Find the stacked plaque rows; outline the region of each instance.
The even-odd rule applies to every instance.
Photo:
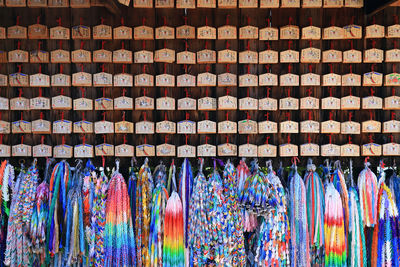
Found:
[[[173,156],[184,157],[207,156],[283,157],[302,156],[400,156],[400,146],[397,141],[400,123],[396,118],[396,110],[400,109],[400,101],[396,89],[400,84],[400,76],[396,67],[400,62],[400,51],[397,47],[400,31],[397,16],[381,17],[382,22],[377,22],[375,17],[364,21],[359,8],[331,9],[325,17],[325,9],[281,9],[275,9],[281,15],[278,19],[271,10],[243,12],[231,8],[212,15],[212,9],[185,10],[163,9],[155,16],[149,16],[151,9],[127,8],[136,18],[106,16],[102,17],[85,17],[92,8],[69,10],[50,15],[48,9],[27,9],[29,14],[39,14],[27,17],[19,14],[20,9],[12,9],[13,15],[0,30],[0,37],[5,44],[0,59],[7,67],[0,70],[0,85],[6,89],[6,97],[0,98],[0,108],[9,118],[1,121],[1,134],[14,136],[1,145],[1,156],[70,157],[117,156]],[[349,12],[355,14],[335,21],[332,10]]]

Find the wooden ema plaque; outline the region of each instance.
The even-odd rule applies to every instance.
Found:
[[[218,63],[232,64],[237,62],[237,52],[233,50],[226,49],[224,50],[218,51]]]
[[[195,134],[196,132],[196,122],[188,120],[183,120],[185,121],[179,121],[177,124],[177,133],[180,134]]]
[[[11,63],[27,63],[29,59],[28,52],[23,50],[17,49],[18,50],[9,51],[8,54],[8,61]]]
[[[320,149],[319,145],[311,143],[300,144],[300,155],[303,156],[319,156],[320,154]]]
[[[196,77],[192,75],[188,74],[185,74],[177,76],[177,86],[180,87],[195,87],[196,83]]]
[[[280,3],[279,4],[279,0],[260,0],[260,8],[278,8]]]
[[[254,87],[258,86],[258,76],[253,74],[244,74],[239,76],[239,87]]]
[[[69,63],[71,62],[70,55],[69,51],[59,49],[50,52],[50,57],[51,63]]]
[[[12,98],[10,101],[10,110],[29,110],[30,108],[30,103],[28,99],[24,97],[15,97],[17,98]]]
[[[278,126],[276,122],[270,121],[263,121],[258,123],[258,132],[259,134],[263,134],[278,133]]]
[[[259,30],[259,38],[260,40],[269,41],[274,41],[278,40],[279,31],[277,28],[271,27],[267,27]]]
[[[284,40],[293,39],[299,39],[300,35],[300,31],[298,26],[290,25],[286,25],[288,26],[281,27],[280,30],[280,39]]]
[[[239,110],[258,110],[258,99],[253,98],[249,97],[244,97],[246,98],[241,98],[239,101]]]
[[[364,97],[362,100],[362,108],[365,109],[382,109],[383,107],[383,102],[382,98],[381,98],[374,96],[367,96],[369,97]]]
[[[134,52],[134,63],[144,63],[142,64],[149,63],[153,63],[154,61],[153,53],[152,51],[140,50],[141,51]]]
[[[32,147],[28,145],[23,144],[20,144],[12,146],[12,156],[15,157],[30,157],[32,153]]]
[[[361,86],[361,75],[356,74],[352,73],[350,73],[348,74],[342,75],[342,86]]]
[[[197,156],[200,157],[215,157],[216,155],[216,146],[208,144],[205,144],[197,146]]]
[[[74,122],[73,125],[73,132],[76,133],[82,134],[89,133],[93,133],[93,123],[85,120],[80,120],[82,121]]]
[[[35,50],[30,53],[30,62],[33,63],[49,63],[49,53],[47,51],[39,50]]]
[[[258,126],[257,122],[256,122],[252,120],[247,119],[238,122],[238,130],[239,134],[257,134],[258,132]]]
[[[301,86],[319,86],[320,84],[320,75],[313,73],[309,73],[305,74],[302,74],[301,77]]]
[[[321,133],[331,134],[336,133],[340,133],[340,126],[341,128],[340,122],[339,122],[332,120],[327,120],[329,121],[325,121],[321,122]]]
[[[177,0],[176,3],[176,8],[182,9],[186,8],[187,9],[194,9],[195,7],[195,1],[193,0]]]
[[[90,0],[70,0],[70,7],[73,8],[90,8]]]
[[[93,101],[92,99],[84,98],[73,99],[73,108],[74,110],[85,111],[93,110]]]
[[[48,145],[42,144],[38,144],[40,145],[33,146],[33,157],[51,157],[52,155],[52,147]]]
[[[300,133],[319,133],[320,131],[320,123],[317,121],[311,120],[307,120],[305,121],[301,121],[300,124]]]
[[[239,146],[239,157],[257,157],[258,153],[258,147],[256,145],[252,144],[244,144]]]
[[[7,75],[1,74],[0,75],[0,87],[4,87],[8,86],[8,79]]]
[[[321,104],[322,109],[331,109],[335,110],[340,109],[341,105],[340,103],[340,99],[335,97],[327,97],[322,99]]]
[[[7,121],[0,120],[0,133],[3,134],[10,134],[11,130],[11,128],[10,130],[11,126],[10,122],[5,122]]]
[[[237,7],[237,0],[218,0],[218,8],[228,9],[232,9]]]
[[[25,7],[26,5],[26,0],[6,0],[5,3],[7,7]]]
[[[115,133],[126,133],[133,134],[134,132],[134,127],[132,122],[125,121],[115,122]]]
[[[166,74],[159,74],[161,75],[156,75],[156,86],[159,87],[174,87],[175,85],[175,77],[174,75]]]
[[[50,28],[50,39],[59,40],[69,40],[70,38],[70,29],[65,27],[59,26],[54,27]]]
[[[270,73],[267,73],[259,75],[259,86],[278,86],[278,76],[275,74]]]
[[[133,77],[131,74],[121,73],[119,74],[114,75],[114,79],[113,83],[114,87],[132,87],[133,85]]]
[[[155,29],[155,39],[159,39],[166,40],[174,39],[175,37],[175,28],[170,27],[166,26],[162,26]]]
[[[341,134],[360,134],[360,123],[352,121],[341,122]]]
[[[99,72],[101,73],[95,73],[93,76],[93,86],[96,87],[106,87],[113,86],[113,79],[112,74],[104,72]]]
[[[16,26],[11,26],[7,28],[7,39],[27,39],[27,29],[28,28],[17,25],[14,25]]]
[[[268,97],[260,99],[259,100],[259,110],[276,111],[278,108],[278,101],[276,99]]]
[[[394,143],[387,143],[382,146],[383,155],[386,156],[399,156],[400,154],[400,144]]]
[[[80,25],[72,27],[72,39],[76,39],[89,40],[91,37],[91,32],[90,27],[82,25]]]
[[[109,134],[114,133],[114,123],[109,121],[105,121],[99,121],[95,122],[94,127],[95,134]]]
[[[110,144],[106,143],[103,143],[95,146],[95,155],[98,156],[114,156],[114,146]]]
[[[104,97],[102,97],[95,100],[95,110],[113,110],[113,99],[108,98]]]
[[[23,134],[30,133],[32,132],[31,127],[31,122],[30,122],[23,120],[18,120],[20,121],[16,121],[12,122],[11,127],[12,133],[14,134],[18,133]]]
[[[360,155],[360,148],[358,145],[352,144],[345,144],[340,147],[340,156],[345,157],[359,157]]]
[[[9,110],[10,106],[9,108],[9,102],[8,98],[6,98],[0,97],[0,110]]]
[[[333,144],[324,144],[326,145],[321,145],[321,156],[328,157],[336,157],[340,156],[341,151],[341,147],[337,145]]]
[[[115,156],[118,157],[133,157],[134,155],[134,146],[126,144],[123,144],[115,146]]]
[[[314,26],[309,26],[302,28],[302,30],[301,39],[308,40],[320,40],[321,38],[321,28]],[[303,4],[304,6],[304,2],[303,0]]]
[[[366,73],[363,76],[363,86],[382,86],[383,82],[383,75],[380,73],[373,71]]]
[[[287,143],[279,146],[279,155],[282,157],[294,157],[298,156],[298,146],[293,144]]]
[[[282,110],[298,110],[299,108],[299,100],[295,98],[291,97],[287,97],[279,100],[279,108]]]
[[[304,97],[300,99],[300,109],[319,109],[319,99],[314,97],[308,96],[310,97]]]
[[[198,105],[197,103],[198,109],[199,110],[216,110],[217,108],[217,102],[215,98],[208,97],[204,97],[199,99],[198,100]]]
[[[137,134],[154,134],[155,130],[154,128],[155,128],[154,122],[146,121],[141,121],[136,123],[135,132]]]
[[[378,144],[374,143],[370,143],[362,145],[361,150],[361,156],[381,156],[382,154],[382,146]]]
[[[321,50],[316,48],[310,47],[301,50],[301,55],[300,62],[305,63],[319,63],[321,59]]]
[[[229,25],[225,25],[218,28],[218,39],[221,40],[233,40],[237,39],[237,31],[236,27]]]
[[[174,8],[174,1],[172,0],[156,0],[155,3],[155,7],[158,8]]]
[[[383,61],[383,57],[384,53],[383,50],[374,48],[363,51],[365,52],[364,53],[364,63],[382,63]]]
[[[259,52],[259,64],[274,64],[278,63],[278,52],[273,50],[264,50],[266,51]]]
[[[197,54],[197,63],[200,64],[207,64],[216,63],[216,53],[214,50],[204,49],[205,50],[198,51]],[[220,51],[219,54],[219,58],[221,58],[220,55],[221,52],[222,54],[222,51]],[[222,59],[225,60],[226,60],[225,58],[226,56]],[[222,63],[228,63],[226,62],[219,62]],[[236,50],[231,52],[235,52],[236,54]]]
[[[57,8],[67,8],[68,6],[68,0],[48,0],[48,7]]]
[[[303,0],[302,5],[303,8],[321,8],[322,6],[322,0]]]
[[[120,63],[129,64],[133,62],[132,52],[128,50],[124,49],[118,49],[120,50],[116,50],[111,54],[113,54],[112,61],[114,63]]]
[[[81,145],[76,145],[74,148],[74,157],[77,158],[92,158],[93,156],[93,146],[88,144],[79,144]]]
[[[218,110],[236,110],[237,108],[237,98],[229,95],[227,95],[218,98]]]
[[[398,96],[392,96],[390,97],[386,97],[384,101],[384,109],[388,109],[399,110],[400,108],[400,97]]]
[[[300,0],[281,0],[281,7],[284,8],[300,8]]]
[[[221,134],[233,134],[237,133],[237,123],[232,121],[226,120],[224,121],[218,122],[218,133]]]
[[[361,26],[352,24],[353,25],[348,25],[344,27],[344,38],[347,39],[361,39],[362,37],[362,28]]]
[[[390,120],[383,123],[383,133],[398,133],[400,130],[400,121],[394,120]]]
[[[154,110],[154,98],[149,97],[145,96],[143,96],[135,99],[135,110]]]
[[[299,123],[294,121],[289,120],[287,121],[280,122],[280,133],[299,133]]]
[[[208,120],[202,120],[204,121],[199,121],[197,124],[197,132],[200,134],[215,134],[217,126],[216,127],[216,122]]]
[[[92,76],[90,73],[82,72],[72,73],[72,85],[76,87],[83,87],[92,86]]]
[[[93,27],[93,39],[96,40],[111,40],[112,38],[112,27],[108,25],[104,25],[102,24]]]
[[[223,144],[219,144],[217,148],[218,156],[237,156],[237,146],[235,144],[229,143],[225,143]]]
[[[277,155],[277,147],[274,145],[269,144],[266,144],[258,146],[258,157],[276,157]]]
[[[141,74],[135,75],[134,82],[136,87],[153,87],[154,85],[154,76],[149,74],[143,73]]]
[[[343,59],[342,55],[342,51],[335,50],[333,49],[329,49],[331,50],[326,50],[322,52],[322,62],[325,63],[338,63],[342,62]]]
[[[362,132],[365,133],[380,133],[381,131],[381,125],[382,123],[378,121],[373,120],[369,120],[367,121],[363,121],[362,124]]]
[[[44,74],[40,73],[36,73],[38,74],[30,75],[30,87],[49,87],[50,85],[50,79],[49,75]]]
[[[53,124],[53,134],[71,134],[72,132],[72,122],[67,120],[61,119],[63,120],[54,121]]]
[[[28,38],[31,39],[48,39],[49,37],[48,29],[45,25],[37,24],[33,24],[28,27]]]
[[[177,53],[177,64],[195,64],[196,62],[196,57],[195,53],[188,51],[185,51]]]
[[[136,146],[136,153],[135,153],[137,157],[148,157],[155,156],[155,147],[152,145],[147,144],[144,144]]]
[[[281,75],[280,78],[280,86],[299,86],[299,76],[297,74],[287,73],[288,74]]]
[[[253,26],[247,25],[249,26],[246,26],[239,28],[239,39],[258,39],[259,34],[258,33],[258,28]]]
[[[400,74],[398,73],[392,73],[385,75],[385,80],[384,85],[387,86],[400,86]]]
[[[344,110],[356,110],[360,109],[360,98],[355,96],[349,95],[351,96],[342,97],[340,102],[341,104],[341,109]]]
[[[358,8],[362,8],[364,5],[364,0],[345,0],[345,7]]]
[[[93,62],[98,63],[112,63],[112,52],[104,49],[99,49],[101,50],[97,50],[93,51]]]
[[[113,30],[113,36],[115,40],[131,40],[132,38],[132,29],[131,27],[123,26],[118,26],[120,27],[115,27]]]
[[[204,26],[202,27],[198,27],[197,30],[197,39],[206,39],[211,40],[216,39],[216,28],[208,26]],[[204,1],[208,1],[210,0],[206,0]],[[199,1],[198,2],[199,4]]]
[[[280,62],[283,63],[298,63],[299,61],[299,52],[294,50],[287,50],[280,52]]]
[[[178,110],[196,110],[197,101],[194,99],[192,98],[186,97],[184,98],[178,99]]]
[[[132,110],[133,108],[133,99],[129,97],[123,96],[122,96],[114,99],[114,110]]]
[[[1,144],[0,145],[0,157],[10,157],[11,155],[11,147],[7,145]]]
[[[387,31],[386,38],[400,38],[400,24],[395,24],[387,27]]]
[[[41,97],[36,97],[31,99],[30,100],[30,110],[50,110],[50,100],[49,98]]]
[[[385,27],[381,25],[373,24],[375,25],[370,25],[366,27],[365,32],[365,38],[384,38],[385,36]]]
[[[165,144],[157,145],[156,150],[156,156],[164,157],[166,156],[171,157],[175,157],[176,153],[176,149],[175,145],[170,145],[172,144],[163,143]]]
[[[9,85],[12,87],[28,87],[29,85],[29,76],[26,74],[20,72],[18,73],[14,73],[9,75]]]
[[[195,27],[187,25],[183,25],[176,28],[176,39],[195,39],[196,34],[194,33],[196,32]],[[191,1],[193,0],[188,0]]]
[[[221,87],[233,86],[237,86],[237,77],[235,74],[229,73],[223,73],[218,75],[218,86]]]
[[[133,6],[136,8],[153,8],[153,1],[149,0],[134,0],[133,2]]]
[[[176,132],[176,123],[171,121],[164,120],[156,123],[156,133],[169,134],[175,134]]]
[[[175,110],[175,99],[170,97],[161,97],[156,99],[156,109],[159,110]]]
[[[247,50],[239,53],[239,63],[242,64],[258,64],[258,53],[254,51]]]
[[[134,39],[137,40],[153,40],[154,38],[154,29],[150,27],[142,25],[134,28]]]

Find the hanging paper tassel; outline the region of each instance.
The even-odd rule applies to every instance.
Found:
[[[194,179],[193,190],[189,204],[188,238],[190,253],[191,253],[189,266],[206,266],[210,258],[211,260],[210,249],[210,231],[207,219],[207,211],[208,203],[207,199],[208,195],[208,183],[203,171],[204,159],[201,158],[198,174]]]
[[[227,243],[229,253],[229,257],[225,264],[232,266],[244,266],[246,263],[246,255],[244,245],[244,240],[242,220],[242,214],[238,204],[237,175],[236,170],[233,164],[228,160],[225,166],[223,174],[224,198],[224,205],[227,209],[226,222],[226,229],[228,238]]]
[[[34,208],[36,191],[38,179],[38,171],[36,167],[36,159],[33,164],[26,173],[23,170],[23,166],[21,166],[21,171],[19,175],[12,191],[13,192],[12,201],[10,209],[10,214],[8,222],[7,239],[7,245],[4,263],[9,266],[29,266],[32,262],[30,249],[30,243],[28,235],[28,230],[30,226],[32,215]]]
[[[154,177],[156,181],[156,186],[153,191],[151,206],[150,230],[149,241],[150,266],[155,267],[163,265],[163,251],[164,221],[166,205],[168,198],[168,193],[165,187],[166,181],[166,170],[165,165],[161,164],[157,166],[154,172]]]
[[[369,163],[366,158],[365,167],[360,173],[358,177],[358,188],[360,196],[360,201],[361,213],[364,225],[368,227],[373,227],[377,221],[377,199],[378,189],[377,178],[375,174],[369,169]]]
[[[380,186],[378,197],[378,214],[379,218],[374,229],[371,253],[371,267],[382,267],[391,266],[398,267],[400,263],[399,259],[400,255],[400,220],[397,207],[392,197],[390,189],[386,185],[383,181]]]
[[[237,167],[238,183],[238,193],[239,199],[242,194],[243,194],[245,183],[248,178],[251,174],[250,170],[246,164],[244,159],[242,159]],[[248,211],[247,209],[243,208],[242,211],[242,224],[245,232],[254,232],[257,226],[257,215],[253,213]]]
[[[216,265],[220,266],[224,266],[229,260],[229,253],[227,244],[228,240],[227,234],[227,226],[226,221],[227,207],[224,205],[225,201],[223,193],[223,185],[221,177],[218,173],[216,163],[216,159],[214,159],[214,169],[212,173],[208,178],[209,182],[208,189],[208,211],[207,209],[209,223],[210,227],[211,241],[210,245],[211,249],[211,257],[215,262]]]
[[[268,163],[268,173],[266,176],[266,182],[271,184],[275,193],[270,195],[272,198],[278,196],[278,198],[273,200],[276,204],[276,206],[268,210],[266,214],[263,217],[264,219],[260,225],[255,256],[255,261],[257,266],[275,266],[282,267],[289,266],[290,261],[289,254],[289,219],[287,215],[287,201],[284,189],[279,179],[273,170],[270,160]]]
[[[304,178],[305,182],[308,206],[307,211],[308,230],[310,235],[311,255],[311,260],[312,264],[321,264],[322,259],[324,254],[323,252],[324,248],[324,210],[325,206],[324,195],[324,188],[320,177],[316,171],[316,167],[310,159],[307,165],[307,171]]]
[[[64,160],[55,165],[49,182],[49,198],[50,202],[49,209],[49,215],[47,221],[46,244],[46,250],[50,253],[46,253],[46,263],[49,264],[49,256],[54,257],[63,247],[64,242],[62,240],[65,235],[63,235],[64,231],[64,220],[66,211],[67,197],[67,193],[69,189],[69,185],[71,174],[70,165]],[[59,259],[57,257],[55,260]]]
[[[139,266],[149,266],[150,262],[149,251],[148,253],[149,237],[150,213],[151,196],[153,188],[153,181],[151,171],[148,165],[148,158],[146,158],[142,166],[139,171],[136,190],[136,227],[135,225],[137,242],[136,241],[137,251],[137,262]]]
[[[349,202],[348,198],[349,198],[345,177],[340,165],[340,161],[336,161],[335,164],[335,168],[334,172],[331,177],[331,181],[333,184],[335,188],[339,193],[343,204],[343,211],[345,223],[345,233],[346,239],[348,235],[349,223]]]
[[[45,259],[46,232],[47,226],[47,222],[49,207],[49,186],[47,182],[50,177],[50,166],[53,160],[48,160],[46,165],[45,174],[45,178],[41,184],[37,188],[35,198],[35,205],[33,210],[31,222],[29,230],[29,236],[31,240],[32,252],[35,256],[33,260],[38,266],[43,264]]]
[[[119,160],[116,163],[116,170],[113,174],[109,183],[106,205],[106,220],[104,236],[105,252],[105,267],[130,266],[136,266],[135,236],[133,230],[132,220],[127,186],[123,177],[119,172]]]
[[[6,248],[7,224],[9,216],[9,203],[10,199],[9,194],[9,189],[10,185],[14,182],[14,168],[6,159],[1,163],[0,172],[1,194],[0,203],[1,201],[0,208],[0,263],[4,262],[4,256]]]
[[[295,159],[292,168],[292,170],[289,176],[290,186],[290,222],[291,244],[291,266],[310,266],[309,235],[308,231],[307,216],[306,195],[306,191],[304,183],[297,171],[296,161]]]
[[[349,165],[350,173],[348,179],[350,181],[349,196],[349,220],[348,243],[348,260],[347,262],[348,266],[361,267],[367,267],[367,257],[366,244],[362,219],[360,205],[357,188],[355,187],[353,179],[352,164],[352,160],[350,160],[350,167]]]
[[[325,223],[324,227],[325,235],[325,267],[343,267],[347,266],[346,241],[344,224],[344,220],[343,207],[341,197],[338,191],[337,191],[332,183],[329,183],[326,189],[325,200],[325,215],[324,219]]]
[[[178,192],[181,199],[183,208],[184,230],[185,255],[185,261],[188,262],[189,260],[188,239],[187,232],[188,225],[189,207],[189,201],[191,197],[193,184],[193,176],[190,162],[186,157],[182,164],[181,169],[179,175],[179,190]]]
[[[68,192],[67,199],[65,218],[64,217],[65,227],[64,231],[65,237],[65,247],[63,253],[63,263],[67,266],[80,262],[82,260],[81,256],[83,256],[85,252],[85,241],[83,215],[82,188],[83,174],[80,168],[81,160],[76,167],[74,173],[70,182],[70,188]]]
[[[167,202],[165,213],[164,232],[163,259],[163,267],[185,267],[184,237],[183,225],[183,214],[182,203],[179,196],[177,192],[174,191],[171,195]]]

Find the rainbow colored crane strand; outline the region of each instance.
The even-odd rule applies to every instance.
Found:
[[[38,171],[36,167],[36,160],[28,170],[26,174],[23,170],[23,166],[21,166],[21,171],[19,175],[12,191],[13,193],[7,232],[7,243],[4,264],[10,266],[29,266],[32,261],[31,257],[30,242],[27,229],[29,229],[33,211],[34,209],[36,192],[38,180]]]
[[[108,178],[104,173],[104,169],[102,167],[99,178],[94,171],[91,174],[91,176],[94,188],[92,209],[90,221],[90,232],[89,253],[89,257],[91,266],[99,267],[104,266],[105,262],[105,250],[104,237],[106,218],[106,206],[108,183]]]
[[[341,196],[332,183],[329,183],[326,189],[325,200],[325,218],[324,216],[325,223],[324,227],[325,235],[325,267],[343,267],[347,266],[346,240],[344,222],[344,217]]]
[[[183,210],[181,201],[178,193],[174,191],[168,200],[165,213],[164,234],[163,257],[163,267],[185,267],[184,237]]]
[[[291,266],[310,266],[310,254],[309,237],[307,219],[306,192],[305,186],[303,181],[297,171],[297,167],[294,161],[291,172],[289,176],[290,186],[290,222],[291,244]]]
[[[271,162],[267,162],[268,166],[268,173],[266,176],[266,180],[273,185],[273,190],[276,190],[276,194],[271,194],[270,198],[279,197],[270,202],[272,203],[276,203],[276,206],[269,209],[263,217],[264,219],[261,224],[259,230],[255,258],[256,266],[275,266],[282,267],[289,266],[290,261],[289,250],[289,219],[287,215],[287,201],[285,191],[279,179],[273,170]]]
[[[383,267],[390,266],[396,267],[400,266],[400,220],[397,206],[393,198],[390,190],[383,181],[380,186],[378,197],[378,213],[379,219],[374,228],[373,239],[371,251],[371,267]]]
[[[352,187],[349,190],[349,223],[348,246],[348,266],[361,267],[367,267],[367,255],[363,224],[362,222],[360,205],[358,195],[356,188]]]
[[[151,207],[150,231],[149,240],[150,266],[155,267],[163,265],[163,243],[164,227],[163,229],[165,213],[166,205],[168,198],[168,193],[165,187],[166,181],[166,174],[165,165],[161,165],[157,166],[154,172],[154,177],[156,181],[156,186],[153,191]]]
[[[67,195],[71,174],[70,167],[68,163],[64,160],[56,164],[51,175],[49,183],[49,197],[50,201],[48,221],[47,220],[46,247],[46,251],[49,251],[46,254],[46,263],[49,263],[49,256],[53,257],[56,256],[63,247],[64,242],[62,240],[64,229],[63,229],[65,213],[66,211]],[[57,260],[57,257],[54,259]]]
[[[84,172],[82,189],[83,207],[83,215],[84,227],[86,234],[86,239],[85,237],[86,245],[87,247],[90,240],[92,237],[90,233],[91,223],[91,216],[93,208],[94,188],[93,179],[92,175],[95,168],[92,164],[90,160],[88,160],[85,167]],[[88,249],[85,250],[88,251]]]
[[[245,183],[248,177],[251,176],[251,172],[246,164],[244,159],[242,159],[236,169],[237,170],[238,182],[238,191],[239,201],[241,194],[242,196],[245,184]],[[244,208],[242,208],[242,222],[244,229],[245,232],[254,232],[257,226],[257,215],[251,212]]]
[[[336,161],[335,164],[335,169],[331,177],[331,181],[333,184],[335,188],[339,193],[340,194],[343,205],[343,211],[345,223],[345,233],[346,239],[348,235],[349,223],[349,196],[345,179],[343,171],[341,170],[340,161]]]
[[[0,212],[0,263],[4,262],[4,258],[6,247],[7,224],[10,210],[9,209],[9,203],[10,199],[9,192],[9,187],[11,188],[14,181],[14,167],[6,160],[4,160],[1,165],[0,172],[1,193],[0,203],[1,201]]]
[[[193,176],[190,162],[186,157],[182,164],[180,173],[179,174],[179,188],[178,192],[181,199],[183,208],[184,228],[185,255],[185,261],[188,262],[189,260],[188,237],[187,230],[188,226],[189,206],[189,201],[191,197],[193,184]]]
[[[368,227],[373,227],[377,221],[377,209],[378,197],[377,199],[378,191],[377,176],[368,168],[369,164],[368,162],[365,162],[365,167],[360,173],[358,177],[358,189],[360,193],[360,201],[361,213],[364,225]]]
[[[136,191],[136,219],[135,223],[136,237],[137,258],[137,262],[138,266],[150,266],[150,258],[148,249],[149,241],[150,210],[151,198],[153,187],[153,183],[151,171],[148,165],[148,158],[146,158],[144,162],[139,171],[137,182]]]
[[[83,175],[80,168],[80,161],[75,169],[72,179],[70,181],[70,188],[67,195],[67,202],[65,216],[64,220],[65,224],[65,247],[63,253],[63,264],[69,266],[81,262],[83,256],[85,252],[85,238],[84,231],[83,214],[82,191],[82,187]]]
[[[225,205],[225,201],[223,193],[223,185],[221,177],[218,172],[216,166],[216,159],[214,159],[214,171],[210,174],[208,178],[209,182],[208,189],[208,207],[207,211],[209,224],[210,226],[211,240],[210,244],[211,250],[211,259],[214,260],[217,265],[222,266],[229,263],[229,255],[227,243],[228,239],[227,234],[228,236],[227,228],[226,219],[228,211]]]
[[[236,169],[232,163],[228,160],[225,166],[223,173],[223,183],[224,205],[227,210],[226,221],[227,241],[227,245],[229,252],[229,256],[225,264],[232,266],[245,266],[246,262],[246,255],[244,245],[244,240],[242,220],[242,214],[238,204],[237,177]]]
[[[126,183],[122,175],[118,171],[118,164],[117,167],[111,178],[108,189],[108,194],[106,204],[106,220],[104,236],[105,243],[105,262],[104,267],[131,266],[136,266],[135,236],[134,234],[130,208],[129,203],[129,197]]]
[[[324,210],[325,206],[324,195],[324,187],[320,177],[316,171],[316,167],[310,159],[307,165],[307,171],[304,178],[305,182],[308,206],[307,211],[308,230],[310,235],[311,255],[311,260],[313,264],[320,264],[323,256],[324,244]]]
[[[193,193],[190,200],[189,205],[188,237],[190,253],[191,253],[189,266],[205,266],[210,258],[210,232],[207,215],[207,211],[208,203],[207,199],[208,195],[208,183],[203,171],[203,167],[204,159],[200,159],[200,164],[198,173],[194,179],[193,189]]]

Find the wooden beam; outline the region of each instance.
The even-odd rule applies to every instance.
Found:
[[[365,4],[367,14],[369,17],[372,16],[377,13],[389,6],[390,6],[394,3],[399,2],[399,0],[378,0],[380,1],[374,0],[365,0],[364,4]]]
[[[114,0],[91,0],[91,6],[96,6],[105,7],[111,13],[115,15],[121,15],[121,11],[120,9]]]

